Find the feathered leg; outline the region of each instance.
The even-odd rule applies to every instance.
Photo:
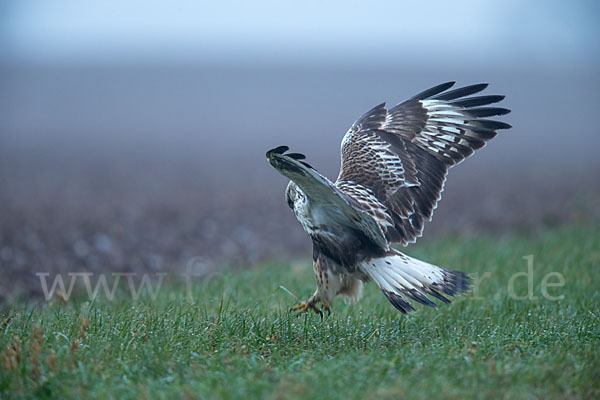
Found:
[[[329,314],[331,313],[331,305],[335,296],[340,293],[342,286],[342,280],[337,274],[333,273],[329,267],[330,262],[324,255],[317,251],[313,252],[313,269],[317,284],[317,289],[309,299],[301,302],[292,308],[292,311],[298,311],[298,315],[311,310],[323,317],[323,311],[317,306],[320,302],[324,310]]]

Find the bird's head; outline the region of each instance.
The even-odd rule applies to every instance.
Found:
[[[304,161],[305,155],[298,153],[284,153],[290,149],[286,146],[280,146],[270,150],[266,154],[266,156],[272,166],[283,175],[291,179],[285,191],[286,201],[289,207],[294,210],[299,201],[305,201],[306,197],[304,193],[294,181],[297,179],[304,179],[311,174],[312,167]]]
[[[305,200],[305,195],[299,187],[291,180],[286,187],[285,195],[286,201],[290,209],[294,210],[297,202]]]

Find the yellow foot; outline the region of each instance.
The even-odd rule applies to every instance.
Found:
[[[323,312],[313,303],[309,303],[305,301],[303,301],[292,307],[290,311],[296,311],[298,312],[297,316],[299,316],[304,313],[305,313],[310,310],[312,310],[322,318],[323,318]],[[330,312],[328,307],[325,309],[329,312]]]

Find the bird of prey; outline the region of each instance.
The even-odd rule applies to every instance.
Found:
[[[396,309],[403,313],[413,311],[412,301],[436,308],[435,299],[450,304],[448,297],[468,291],[470,277],[463,272],[443,268],[408,256],[391,246],[396,243],[406,246],[422,235],[425,222],[430,220],[441,196],[448,169],[458,164],[497,135],[497,130],[510,128],[509,124],[487,118],[510,113],[509,109],[489,106],[502,100],[505,96],[497,95],[472,96],[486,88],[488,84],[476,84],[449,91],[455,82],[447,82],[424,91],[389,109],[382,103],[361,116],[346,133],[341,144],[341,170],[335,183],[320,174],[305,161],[305,156],[298,153],[286,153],[290,148],[282,146],[269,150],[266,156],[271,165],[290,180],[285,192],[286,201],[312,240],[313,248],[313,267],[318,287],[313,295],[291,308],[300,314],[312,310],[323,316],[320,306],[329,313],[334,298],[340,295],[351,301],[359,300],[362,292],[362,283],[373,280]]]

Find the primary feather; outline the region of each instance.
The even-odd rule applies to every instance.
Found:
[[[449,82],[425,91],[387,111],[384,103],[372,109],[356,121],[343,138],[341,147],[342,165],[336,186],[347,187],[349,183],[369,190],[387,208],[389,217],[393,220],[393,226],[386,226],[385,232],[388,240],[406,245],[415,241],[423,232],[424,222],[430,220],[441,196],[448,169],[462,161],[476,150],[483,147],[488,140],[496,136],[496,130],[509,128],[509,124],[481,119],[478,116],[504,115],[510,111],[503,108],[475,108],[501,101],[502,96],[463,98],[484,90],[487,84],[474,85],[446,92],[455,82]]]

